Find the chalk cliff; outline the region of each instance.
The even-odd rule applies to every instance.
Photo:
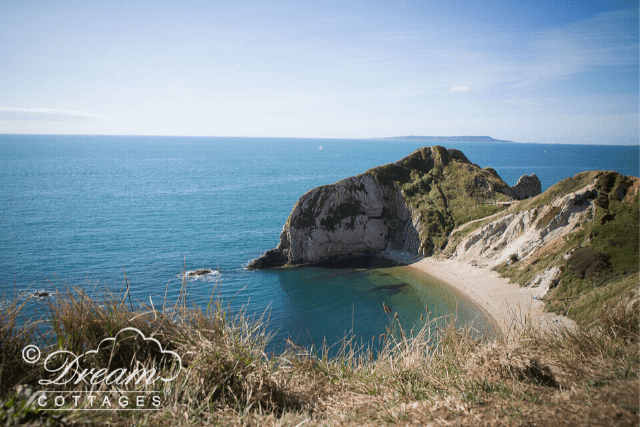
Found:
[[[609,171],[591,171],[581,173],[553,186],[539,196],[518,205],[474,230],[460,230],[460,236],[451,236],[448,251],[453,258],[470,262],[480,267],[494,268],[523,285],[538,289],[540,297],[563,281],[598,277],[608,271],[607,277],[614,273],[622,276],[637,271],[638,245],[638,192],[640,181],[637,177],[625,176]]]
[[[248,268],[267,268],[285,265],[311,264],[330,261],[346,261],[354,257],[376,255],[407,262],[421,256],[428,256],[443,250],[453,229],[463,223],[501,211],[506,208],[494,202],[531,197],[540,193],[540,182],[536,176],[524,177],[513,187],[509,187],[491,167],[483,169],[469,161],[461,151],[436,146],[422,148],[397,162],[374,168],[362,174],[342,180],[334,184],[314,188],[301,197],[295,205],[283,228],[278,246],[250,263]]]

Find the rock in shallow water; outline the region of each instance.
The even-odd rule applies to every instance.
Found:
[[[199,277],[204,275],[211,274],[215,272],[215,270],[209,269],[203,268],[205,269],[199,269],[192,271],[187,272],[186,275],[188,277]]]

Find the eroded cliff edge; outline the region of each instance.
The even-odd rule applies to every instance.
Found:
[[[557,183],[538,196],[522,202],[495,216],[455,230],[450,237],[445,255],[481,267],[494,269],[518,284],[537,290],[537,297],[546,299],[549,309],[584,322],[593,320],[590,314],[601,310],[605,301],[613,307],[621,301],[626,310],[640,301],[638,274],[640,201],[639,197],[640,179],[632,176],[624,176],[612,171],[587,171]]]
[[[315,264],[323,262],[346,261],[355,257],[377,255],[405,262],[442,251],[447,244],[449,234],[461,224],[502,211],[510,199],[523,199],[540,194],[540,182],[535,175],[522,177],[516,186],[509,187],[493,169],[480,167],[470,162],[462,152],[438,146],[421,148],[399,161],[371,169],[360,175],[350,177],[333,184],[314,188],[302,196],[294,206],[283,228],[278,246],[250,263],[248,268],[269,268],[287,265]]]

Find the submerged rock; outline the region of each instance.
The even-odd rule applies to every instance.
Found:
[[[50,295],[50,293],[46,291],[35,291],[33,294],[34,297],[42,298],[51,296]]]

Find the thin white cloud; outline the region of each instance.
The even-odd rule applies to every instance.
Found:
[[[463,82],[476,93],[481,92],[489,85],[500,85],[507,90],[524,90],[534,84],[539,86],[537,90],[550,82],[560,82],[577,74],[594,70],[598,67],[637,67],[638,60],[637,11],[622,10],[600,14],[590,19],[543,30],[512,33],[507,30],[479,28],[470,30],[462,41],[452,44],[449,40],[437,39],[421,50],[414,51],[410,58],[426,58],[420,65],[420,71],[427,76],[430,84],[441,86],[453,81]],[[450,92],[463,91],[461,86],[450,87]]]
[[[0,120],[16,120],[39,121],[79,121],[92,119],[96,117],[94,116],[83,112],[67,110],[24,108],[0,107]]]
[[[450,92],[468,92],[472,89],[468,86],[454,86],[449,89]]]
[[[560,80],[579,73],[592,70],[596,67],[629,66],[637,66],[638,56],[637,24],[638,10],[620,10],[600,14],[590,19],[560,26],[549,30],[524,34],[524,44],[520,47],[523,55],[513,61],[505,61],[503,69],[517,81],[509,89],[540,80]]]

